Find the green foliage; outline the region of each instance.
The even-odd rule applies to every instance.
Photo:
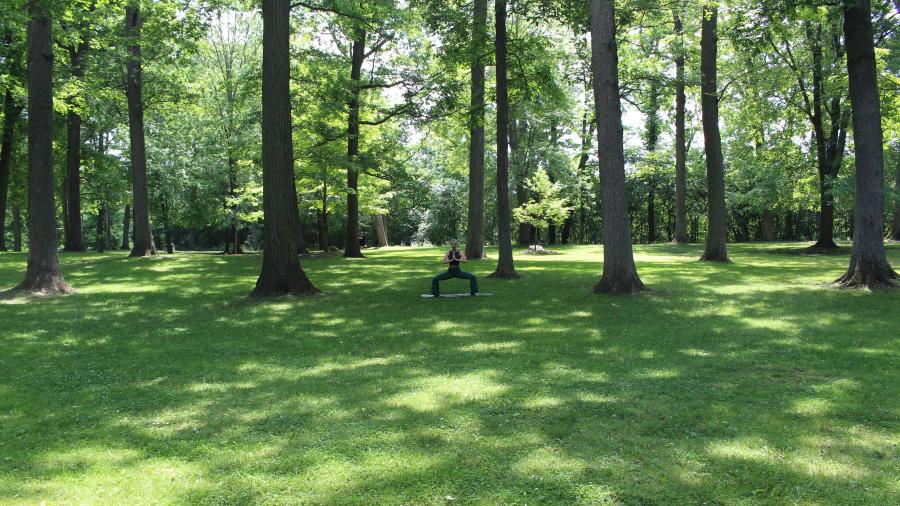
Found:
[[[540,168],[526,181],[526,185],[530,192],[531,197],[528,202],[513,210],[514,219],[519,222],[530,224],[538,229],[538,239],[540,235],[540,230],[544,229],[551,225],[559,225],[565,220],[572,208],[567,206],[567,200],[561,196],[561,186],[557,183],[552,182],[544,169]]]

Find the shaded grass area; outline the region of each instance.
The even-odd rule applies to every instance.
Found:
[[[653,291],[646,295],[614,298],[589,293],[601,270],[601,247],[564,247],[558,256],[517,258],[520,281],[488,281],[494,260],[469,265],[492,298],[423,299],[443,249],[390,249],[367,252],[369,259],[320,258],[303,260],[304,268],[325,296],[257,303],[248,299],[261,258],[182,254],[154,259],[129,259],[120,254],[63,254],[65,279],[79,292],[62,298],[0,301],[0,503],[341,504],[547,504],[761,503],[890,504],[899,494],[900,291],[875,293],[822,287],[846,270],[847,256],[775,256],[765,245],[729,245],[733,265],[699,263],[700,246],[636,246],[639,273]],[[0,253],[0,287],[13,287],[24,273],[25,255]],[[892,263],[900,266],[900,245],[887,246]],[[444,283],[443,291],[465,291],[464,281]]]

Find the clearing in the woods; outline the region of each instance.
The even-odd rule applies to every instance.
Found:
[[[467,264],[494,297],[423,301],[443,249],[392,249],[368,252],[365,260],[330,257],[304,260],[304,268],[324,295],[259,302],[247,297],[259,272],[260,257],[179,254],[152,259],[128,259],[125,254],[63,254],[62,271],[78,292],[65,297],[0,300],[0,503],[267,503],[442,504],[753,503],[886,504],[896,501],[900,434],[899,291],[875,293],[822,286],[846,271],[847,257],[771,253],[801,244],[730,245],[731,265],[697,262],[701,246],[636,246],[636,258],[642,279],[653,291],[637,296],[613,297],[590,294],[600,274],[601,247],[562,247],[559,256],[517,258],[518,281],[489,280],[495,260]],[[0,288],[21,281],[26,255],[0,253]],[[889,261],[900,266],[900,245],[888,246]],[[464,281],[449,281],[446,291],[465,291]]]

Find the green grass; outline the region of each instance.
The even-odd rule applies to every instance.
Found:
[[[248,299],[261,258],[186,254],[139,261],[120,254],[62,255],[64,275],[78,293],[60,298],[0,301],[0,503],[5,504],[250,504],[766,504],[891,504],[900,498],[900,346],[900,292],[841,291],[823,286],[846,269],[847,257],[771,254],[771,248],[801,245],[730,245],[732,265],[697,263],[701,248],[663,245],[636,247],[639,271],[651,294],[616,298],[589,293],[600,274],[601,247],[565,247],[561,256],[516,259],[523,280],[486,280],[494,261],[471,265],[491,298],[422,300],[442,249],[392,249],[368,252],[367,260],[305,259],[304,268],[325,296],[258,303]],[[0,287],[13,287],[23,276],[26,256],[0,253]],[[448,281],[443,291],[464,291],[464,281]],[[892,263],[900,266],[900,246],[888,247]]]

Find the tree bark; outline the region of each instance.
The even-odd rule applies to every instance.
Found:
[[[50,295],[69,292],[71,288],[65,281],[59,268],[57,224],[55,216],[53,154],[52,144],[53,136],[53,92],[52,87],[53,65],[51,21],[39,0],[30,0],[28,7],[29,18],[28,29],[28,194],[29,255],[25,279],[14,289]]]
[[[625,166],[622,119],[619,84],[614,5],[614,0],[590,0],[589,5],[594,103],[597,126],[600,178],[604,227],[604,253],[603,274],[594,288],[595,293],[624,294],[635,293],[646,289],[637,273],[633,257],[625,180]]]
[[[299,227],[299,216],[293,164],[292,128],[290,93],[290,0],[262,0],[263,24],[262,147],[263,172],[264,246],[261,272],[251,296],[258,297],[286,295],[308,295],[320,292],[312,284],[301,267],[297,255],[297,231]]]
[[[22,222],[21,209],[18,200],[14,200],[12,208],[13,218],[13,252],[22,252],[22,228],[23,230]]]
[[[352,47],[351,76],[351,93],[349,105],[348,124],[348,163],[347,174],[348,180],[346,242],[345,250],[343,256],[350,258],[363,258],[359,238],[358,172],[354,166],[359,152],[359,137],[360,133],[359,116],[359,107],[361,69],[365,55],[365,47],[366,31],[357,28]]]
[[[133,1],[126,8],[126,36],[128,40],[128,48],[126,93],[128,105],[134,216],[134,244],[129,256],[140,257],[156,255],[157,250],[153,240],[150,219],[144,128],[144,107],[142,93],[141,31],[142,23],[138,2]]]
[[[702,118],[707,171],[708,197],[708,226],[705,250],[701,260],[708,261],[729,262],[726,244],[726,215],[724,177],[724,168],[719,125],[717,74],[717,9],[713,7],[705,7],[703,13],[701,44],[701,66]]]
[[[473,7],[471,79],[470,122],[468,218],[465,254],[471,260],[479,260],[484,258],[484,180],[485,146],[484,112],[485,108],[485,67],[483,62],[487,25],[487,0],[474,0]]]
[[[131,221],[131,209],[129,205],[125,203],[124,210],[123,227],[122,240],[121,244],[120,249],[125,250],[130,250],[130,243],[129,239],[131,228],[130,219]]]
[[[64,251],[75,252],[85,251],[81,206],[81,174],[80,170],[81,156],[81,130],[82,120],[80,112],[75,104],[70,102],[67,117],[66,184],[67,197],[66,202],[67,209],[66,216],[67,223],[65,229]],[[78,46],[69,49],[69,54],[72,74],[75,79],[81,81],[85,75],[82,63],[84,55],[89,47],[86,41],[82,39]]]
[[[509,125],[509,114],[507,68],[507,34],[506,30],[507,12],[507,0],[495,0],[495,31],[496,89],[497,113],[497,165],[496,174],[498,237],[499,254],[497,267],[489,277],[503,279],[517,278],[518,275],[514,267],[510,230],[511,214],[509,202],[509,149],[508,145]]]
[[[676,39],[676,54],[675,58],[676,70],[676,79],[675,83],[676,91],[675,134],[675,184],[676,188],[675,221],[675,242],[681,244],[688,243],[686,208],[686,162],[685,127],[686,105],[685,82],[685,57],[683,37],[683,25],[679,15],[676,11],[673,15]]]
[[[21,114],[22,107],[16,104],[11,92],[8,88],[4,98],[4,120],[2,134],[2,145],[0,145],[0,251],[7,251],[5,232],[6,216],[8,201],[12,151],[14,145],[15,127]]]
[[[894,208],[890,238],[895,241],[900,241],[900,152],[895,157],[895,179]],[[900,147],[900,143],[896,143],[894,148],[896,152]]]
[[[102,253],[106,251],[107,247],[105,230],[106,214],[106,205],[104,202],[100,207],[97,214],[96,229],[96,235],[95,248],[98,253]]]
[[[842,287],[896,287],[898,276],[893,270],[886,257],[883,238],[884,228],[884,167],[880,101],[877,83],[870,0],[846,0],[844,6],[844,26],[854,138],[856,194],[854,212],[853,247],[848,271],[835,282]]]
[[[385,247],[389,246],[387,231],[386,217],[382,214],[377,214],[374,218],[376,233],[377,238],[379,247]]]
[[[775,214],[769,209],[765,209],[762,214],[760,221],[760,236],[762,241],[775,241]]]

